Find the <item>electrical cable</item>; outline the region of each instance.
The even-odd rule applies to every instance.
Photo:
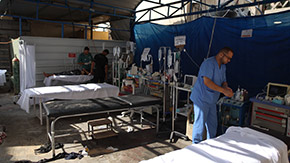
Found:
[[[217,17],[215,17],[213,26],[212,30],[211,37],[208,49],[207,57],[206,58],[210,57],[209,56],[210,51],[212,43],[214,33],[215,29],[216,21]]]
[[[192,63],[193,63],[199,68],[201,67],[195,62],[194,61],[191,57],[187,52],[185,48],[183,51],[185,52],[190,59]]]

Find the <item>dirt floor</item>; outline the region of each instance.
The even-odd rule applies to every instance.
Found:
[[[145,122],[142,128],[141,126],[138,114],[131,119],[127,116],[123,116],[119,113],[116,114],[92,116],[65,119],[58,122],[56,127],[58,131],[57,134],[66,134],[72,131],[79,133],[74,136],[59,138],[55,139],[57,143],[63,143],[65,152],[69,153],[73,152],[77,153],[81,150],[88,148],[88,156],[84,156],[82,159],[66,160],[62,158],[52,162],[100,162],[104,163],[117,162],[138,162],[142,160],[146,160],[184,147],[191,144],[191,141],[186,141],[177,137],[173,143],[170,143],[169,139],[170,133],[170,118],[164,123],[160,123],[160,131],[157,135],[156,132],[155,127]],[[51,152],[38,154],[34,150],[47,143],[46,129],[46,125],[40,125],[39,120],[34,113],[27,113],[18,106],[14,104],[13,95],[8,93],[2,93],[0,96],[0,128],[5,125],[7,137],[0,146],[0,163],[21,161],[28,160],[26,161],[36,162],[42,159],[49,159],[53,156]],[[98,119],[103,117],[109,117],[113,122],[113,128],[118,134],[117,136],[95,140],[85,132],[87,131],[87,121],[91,119]],[[176,128],[178,128],[185,133],[185,118],[181,118]],[[151,115],[144,115],[149,119],[154,121],[155,117]],[[62,153],[63,149],[57,149],[56,154]],[[96,129],[104,129],[105,126],[100,126]]]

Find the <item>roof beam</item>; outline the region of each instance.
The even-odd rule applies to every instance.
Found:
[[[225,10],[239,8],[247,7],[252,6],[271,3],[273,2],[277,2],[281,0],[264,0],[262,1],[258,1],[251,3],[242,4],[238,5],[227,6],[222,8],[214,8],[207,10],[200,11],[187,13],[186,14],[174,15],[173,17],[173,15],[160,18],[150,19],[152,20],[140,21],[141,22],[136,21],[135,23],[139,24],[142,23],[153,21],[168,19],[173,18],[187,16],[199,14],[211,12],[213,12]],[[148,9],[147,11],[149,11]]]
[[[39,16],[39,13],[48,7],[50,6],[46,5],[40,8],[38,7],[36,10],[36,12],[34,12],[28,17],[32,17],[34,14],[36,18]]]
[[[149,2],[155,4],[157,4],[163,6],[169,6],[163,3],[161,3],[161,1],[161,0],[160,1],[160,2],[157,2],[150,0],[143,0],[141,1]],[[172,8],[176,8],[177,9],[179,7],[171,6]]]
[[[189,2],[192,0],[181,0],[183,1],[171,2],[173,3],[162,4],[159,6],[157,6],[149,8],[136,11],[136,13],[145,11],[154,9],[159,8],[166,6],[174,8],[175,8],[177,7],[171,5],[180,4],[182,2]]]
[[[227,1],[219,6],[221,7],[219,8],[222,8],[226,6],[234,0],[229,0]]]
[[[84,2],[88,4],[93,3],[91,4],[105,7],[111,8],[115,10],[123,10],[133,12],[135,12],[135,10],[130,9],[126,8],[118,7],[110,5],[99,3],[92,1],[92,2],[89,0],[78,0],[76,1]]]
[[[181,7],[180,7],[171,14],[170,13],[170,17],[174,15],[177,11],[181,10],[185,5],[189,3],[188,1],[187,3],[183,4],[185,3],[182,3]]]
[[[218,6],[214,5],[210,5],[196,0],[193,0],[193,2],[198,3],[202,5],[204,5],[212,8],[216,8]]]
[[[0,14],[0,18],[2,16],[6,16],[10,17],[17,18],[21,21],[23,19],[30,20],[34,20],[46,22],[61,24],[66,25],[71,25],[83,27],[88,27],[101,28],[115,30],[120,31],[124,31],[128,32],[131,30],[129,29],[120,29],[112,28],[104,27],[100,27],[95,25],[89,26],[91,25],[77,23],[69,22],[55,21],[53,20],[39,19],[34,18],[30,17],[26,17],[14,15],[4,14]]]
[[[130,16],[121,15],[114,13],[114,14],[103,12],[96,11],[93,9],[84,9],[73,7],[69,7],[65,5],[54,4],[43,2],[31,0],[23,0],[25,1],[33,3],[41,4],[46,5],[57,7],[63,8],[67,8],[73,10],[77,10],[89,13],[93,13],[98,14],[105,15],[118,17],[130,19],[134,19],[134,17]]]

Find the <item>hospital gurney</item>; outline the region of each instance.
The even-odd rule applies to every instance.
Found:
[[[93,80],[93,76],[91,75],[51,75],[53,76],[45,77],[43,82],[45,85],[46,86],[56,85],[60,82],[67,83],[77,84],[84,83],[91,80],[92,78]]]
[[[271,136],[254,130],[249,128],[233,127],[232,125],[226,132],[226,133],[216,138],[203,141],[198,144],[194,144],[186,147],[182,149],[171,152],[154,158],[146,161],[141,161],[141,163],[160,163],[164,162],[169,163],[176,162],[174,163],[189,162],[196,162],[219,163],[232,162],[239,163],[237,162],[250,163],[289,163],[288,159],[287,146],[280,140],[276,138]]]
[[[40,122],[42,125],[42,107],[41,103],[45,100],[50,99],[83,99],[102,98],[107,97],[118,96],[119,92],[119,88],[115,86],[105,83],[97,83],[99,84],[92,83],[88,83],[90,84],[70,85],[58,86],[42,87],[32,88],[26,89],[22,92],[17,104],[19,104],[21,108],[22,109],[29,113],[29,107],[33,102],[34,104],[34,112],[35,110],[35,102],[37,101],[39,102],[40,110]],[[30,98],[33,98],[33,101],[30,100]]]
[[[51,142],[53,157],[55,154],[55,147],[54,149],[55,142],[55,138],[62,137],[55,134],[55,123],[60,119],[90,115],[105,113],[116,112],[120,111],[131,110],[142,111],[144,107],[151,106],[157,110],[156,128],[156,132],[158,132],[159,126],[159,106],[162,102],[160,98],[150,96],[138,95],[126,95],[128,96],[113,97],[92,99],[82,100],[58,100],[50,101],[43,103],[46,113],[47,131],[48,137]],[[141,113],[141,125],[143,118]],[[50,124],[51,118],[52,120]]]

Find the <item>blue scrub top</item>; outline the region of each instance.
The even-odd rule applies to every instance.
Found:
[[[217,85],[221,86],[223,82],[226,82],[226,67],[223,63],[219,69],[219,67],[217,62],[215,58],[215,56],[214,56],[205,60],[202,64],[199,71],[198,78],[193,88],[192,87],[192,92],[190,96],[190,99],[196,104],[201,106],[206,103],[210,105],[216,103],[220,95],[220,93],[211,89],[207,87],[204,83],[203,77],[207,77],[213,81]]]

